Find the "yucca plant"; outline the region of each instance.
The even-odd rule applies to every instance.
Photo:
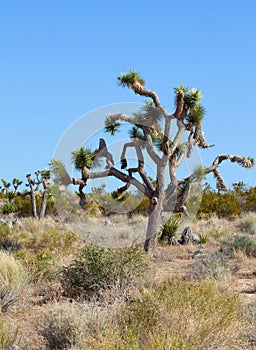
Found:
[[[177,232],[181,220],[181,216],[179,215],[171,215],[168,219],[164,219],[162,224],[160,232],[158,238],[159,241],[167,241],[167,243],[172,244],[174,238]]]

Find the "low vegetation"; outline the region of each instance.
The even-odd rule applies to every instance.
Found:
[[[186,246],[170,245],[168,240],[163,242],[154,256],[149,260],[140,244],[127,245],[120,248],[105,247],[87,241],[81,232],[49,219],[41,222],[35,219],[22,219],[19,227],[0,226],[0,277],[1,281],[0,298],[0,349],[41,350],[52,350],[65,349],[69,350],[160,349],[256,349],[254,334],[256,326],[253,302],[248,302],[244,305],[244,287],[238,287],[239,277],[247,265],[246,274],[253,273],[256,263],[256,238],[246,223],[255,221],[256,217],[253,213],[243,218],[230,221],[214,217],[194,221],[191,227],[201,238],[205,237],[200,246]],[[179,219],[171,217],[167,226],[167,237],[178,237],[186,223]],[[126,220],[127,229],[134,227],[142,217],[137,215],[126,219],[122,215],[122,221]],[[119,236],[120,240],[126,240],[125,236]],[[98,221],[98,230],[102,223]]]

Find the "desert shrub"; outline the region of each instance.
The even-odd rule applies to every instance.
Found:
[[[180,224],[181,217],[173,215],[168,218],[163,220],[158,238],[159,241],[166,241],[170,244],[171,244],[173,239],[175,236]]]
[[[65,314],[62,312],[51,312],[44,315],[35,327],[38,334],[43,337],[45,341],[47,349],[52,350],[61,350],[68,349],[76,343],[78,334],[77,333],[77,325],[73,321],[72,317],[69,316],[69,314]]]
[[[246,215],[240,223],[239,226],[240,230],[245,233],[252,234],[250,235],[256,234],[256,218],[255,213],[250,213]]]
[[[256,187],[253,187],[249,189],[244,193],[244,198],[243,209],[246,211],[256,211]]]
[[[206,215],[210,217],[215,214],[220,218],[226,218],[231,220],[238,216],[241,216],[241,205],[239,201],[233,193],[225,193],[223,194],[215,192],[204,192],[202,198],[198,212],[198,216],[199,218]]]
[[[130,349],[134,350],[147,349],[170,349],[174,350],[187,349],[222,349],[235,348],[241,337],[241,326],[243,322],[241,318],[242,307],[237,294],[227,291],[220,291],[215,281],[185,281],[171,279],[173,280],[165,280],[159,284],[144,290],[128,305],[121,307],[116,317],[116,322],[107,330],[95,336],[86,343],[89,349],[106,349],[110,350],[119,349]]]
[[[228,274],[232,272],[232,267],[230,263],[226,257],[223,254],[219,253],[214,253],[206,256],[196,261],[191,267],[191,269],[188,278],[197,280],[210,278],[211,279],[218,279],[222,276]]]
[[[250,236],[243,234],[232,234],[234,235],[230,235],[225,239],[221,241],[220,250],[222,253],[228,255],[226,256],[234,257],[235,253],[238,252],[243,252],[246,256],[251,257],[255,257],[256,255],[256,243],[254,239]]]
[[[17,212],[21,217],[27,217],[32,216],[32,207],[31,200],[29,195],[28,195],[24,197],[19,196],[15,196],[14,200],[14,204]],[[56,213],[56,208],[55,208],[53,200],[49,198],[47,201],[46,211],[46,215],[55,215]],[[37,208],[40,208],[42,198],[40,197],[42,196],[36,196],[36,202]]]
[[[101,289],[111,288],[112,286],[117,285],[122,288],[128,285],[137,277],[143,274],[147,265],[144,253],[140,247],[134,246],[117,249],[102,247],[92,244],[90,244],[81,249],[76,259],[67,267],[63,268],[60,277],[61,282],[66,293],[79,295],[86,292],[97,291]]]
[[[10,202],[5,203],[2,207],[1,210],[2,213],[6,215],[13,213],[17,210],[17,209],[14,203],[10,201]]]
[[[12,256],[5,252],[0,251],[0,300],[2,312],[6,312],[11,305],[18,300],[19,294],[21,291],[27,284],[29,280],[29,276],[27,271],[23,265]]]
[[[40,221],[36,220],[32,220],[25,224],[26,230],[23,234],[24,237],[22,241],[23,247],[31,251],[36,252],[44,251],[61,252],[62,254],[69,253],[73,249],[75,244],[77,241],[77,236],[72,231],[65,228],[58,228],[50,227],[46,225],[44,226]]]
[[[53,256],[52,252],[48,250],[40,251],[35,252],[23,249],[17,252],[16,256],[23,264],[27,269],[31,275],[31,279],[35,282],[36,281],[48,280],[54,277],[54,276],[57,271],[57,264]]]

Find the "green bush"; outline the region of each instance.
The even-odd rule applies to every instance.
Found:
[[[37,281],[48,280],[52,278],[55,274],[57,270],[56,262],[51,252],[52,251],[47,250],[43,251],[33,252],[26,250],[21,250],[16,253],[16,257],[23,263],[31,274],[31,278],[34,282]]]
[[[254,239],[250,236],[243,234],[236,234],[228,236],[225,240],[221,241],[220,251],[225,254],[231,257],[234,257],[235,253],[241,251],[239,252],[243,252],[246,256],[251,257],[256,257],[256,243]]]
[[[199,218],[206,215],[210,217],[215,214],[220,218],[226,218],[231,220],[238,216],[241,216],[241,205],[239,201],[233,193],[223,193],[225,194],[214,192],[204,192],[200,206],[198,212],[198,216]]]
[[[15,212],[17,209],[14,203],[12,202],[8,202],[4,204],[1,209],[2,213],[7,215]]]
[[[145,271],[147,264],[144,253],[140,247],[134,246],[117,249],[102,247],[92,244],[90,244],[81,249],[76,259],[67,267],[63,268],[60,278],[63,287],[67,294],[77,295],[84,294],[87,292],[93,292],[117,286],[121,288],[128,286],[137,277],[141,276]]]

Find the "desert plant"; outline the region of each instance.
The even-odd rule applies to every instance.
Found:
[[[221,349],[236,348],[236,344],[241,343],[242,331],[241,326],[244,322],[240,319],[242,308],[237,294],[229,291],[220,291],[215,281],[184,281],[175,279],[165,280],[160,283],[141,291],[131,304],[120,307],[116,320],[109,329],[96,335],[90,340],[88,348],[93,349],[106,349],[110,350],[119,349],[130,349],[134,350],[147,349],[170,349],[174,350],[207,349]]]
[[[29,280],[29,276],[27,271],[23,265],[12,256],[6,252],[0,251],[0,300],[2,312],[6,312],[10,306],[18,300],[20,291],[27,285]]]
[[[76,260],[75,260],[67,267],[63,268],[60,277],[61,282],[65,290],[68,294],[72,293],[77,295],[98,291],[102,289],[110,288],[117,285],[121,288],[123,288],[130,284],[134,279],[144,273],[147,265],[146,259],[140,247],[134,246],[117,249],[102,247],[92,244],[85,246],[79,253]]]
[[[246,256],[251,257],[256,257],[256,243],[254,239],[250,236],[243,234],[232,234],[225,239],[221,241],[220,251],[224,254],[225,254],[231,257],[234,257],[235,253],[238,252],[243,252]]]
[[[202,128],[202,120],[205,114],[205,110],[201,103],[202,93],[198,89],[179,86],[174,89],[175,99],[174,113],[169,113],[166,108],[162,105],[156,92],[146,88],[145,80],[132,69],[129,73],[119,74],[118,81],[121,86],[132,89],[134,93],[151,100],[146,100],[144,107],[138,112],[130,116],[120,113],[107,115],[105,122],[105,131],[114,135],[124,123],[130,125],[131,129],[128,133],[131,141],[123,144],[120,160],[121,164],[120,170],[115,167],[115,162],[103,138],[100,139],[98,149],[93,152],[83,147],[73,153],[73,162],[76,168],[81,170],[81,178],[70,178],[65,170],[65,177],[68,181],[62,185],[74,184],[79,186],[80,205],[83,209],[86,204],[84,189],[89,179],[102,178],[110,176],[122,181],[124,185],[116,190],[119,198],[132,185],[149,199],[149,217],[144,247],[145,251],[156,248],[161,222],[161,217],[164,209],[174,213],[184,213],[188,214],[186,204],[193,184],[198,184],[206,174],[213,173],[217,182],[218,191],[228,191],[219,171],[220,164],[226,160],[237,163],[246,168],[251,168],[254,164],[254,160],[250,157],[242,157],[225,154],[217,157],[211,166],[198,169],[188,177],[179,181],[177,177],[177,170],[181,165],[186,157],[190,157],[194,147],[207,148],[212,147],[205,140]],[[137,167],[128,167],[127,157],[127,148],[131,148],[136,152],[137,160]],[[106,169],[99,171],[91,171],[94,162],[94,158],[106,158]],[[152,160],[154,169],[154,181],[149,177],[144,166],[147,155]],[[176,126],[175,137],[171,138],[172,124],[174,120]],[[168,169],[170,182],[166,183],[166,170]],[[127,173],[123,170],[127,168]],[[138,174],[137,178],[133,174]],[[185,140],[181,139],[185,136]]]
[[[33,252],[23,249],[16,253],[16,256],[22,263],[26,267],[30,274],[31,280],[35,282],[37,281],[48,280],[53,278],[57,271],[57,265],[56,261],[53,256],[52,252],[46,249],[41,251]]]
[[[159,241],[167,241],[170,245],[175,237],[175,236],[180,224],[181,217],[172,215],[168,219],[164,218],[163,221],[160,232],[158,237]]]
[[[3,214],[7,214],[7,215],[15,212],[17,209],[14,203],[12,202],[8,202],[6,203],[2,206],[1,210]]]
[[[77,325],[74,324],[72,319],[69,315],[62,312],[51,312],[44,315],[36,325],[35,328],[38,334],[44,338],[46,345],[47,349],[52,350],[61,350],[68,349],[76,343],[78,334],[77,333]]]
[[[203,244],[207,243],[210,239],[209,233],[199,233],[198,235],[201,243]]]
[[[191,266],[191,269],[189,275],[189,279],[195,279],[197,280],[209,278],[212,279],[218,279],[222,276],[228,274],[232,272],[232,267],[230,263],[226,257],[221,253],[214,253],[206,256],[205,257],[198,260]]]
[[[241,221],[239,225],[240,230],[245,233],[251,234],[252,235],[256,233],[256,218],[255,213],[248,213]]]

